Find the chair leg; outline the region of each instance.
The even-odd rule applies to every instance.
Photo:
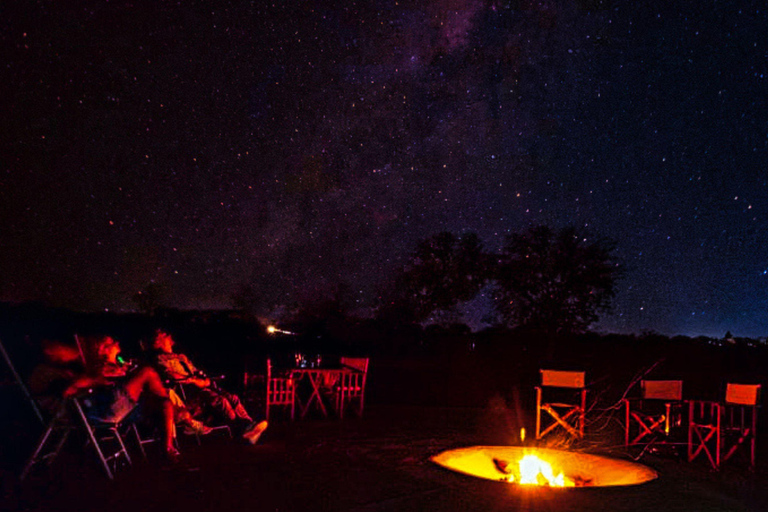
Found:
[[[536,386],[536,418],[535,437],[537,440],[541,438],[540,430],[541,426],[541,388]]]
[[[71,430],[71,426],[63,426],[59,425],[62,419],[62,415],[59,413],[51,420],[46,430],[41,437],[33,453],[26,463],[19,477],[22,482],[29,473],[33,466],[43,459],[48,459],[49,464],[55,459],[67,440]],[[56,428],[64,430],[61,437],[51,452],[45,455],[40,456]]]
[[[99,458],[105,472],[110,480],[114,480],[113,472],[110,470],[109,465],[99,445],[93,430],[88,421],[78,401],[74,400],[76,408],[85,428],[89,438]]]
[[[133,423],[130,428],[134,435],[140,451],[142,455],[145,460],[147,459],[146,451],[144,449],[143,445],[144,443],[138,431],[137,424]]]
[[[629,446],[630,428],[630,404],[629,400],[624,399],[625,411],[625,446]]]

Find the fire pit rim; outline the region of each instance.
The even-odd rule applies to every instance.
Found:
[[[503,481],[503,474],[497,470],[490,476],[479,474],[447,464],[447,460],[440,460],[464,452],[477,452],[500,451],[509,458],[510,453],[515,453],[519,456],[529,452],[534,452],[544,455],[548,454],[558,456],[565,455],[572,458],[585,459],[592,462],[599,461],[608,462],[613,465],[630,469],[643,475],[636,480],[617,483],[600,481],[593,485],[570,487],[557,487],[514,484],[517,489],[551,489],[555,490],[572,489],[588,489],[626,487],[645,484],[657,479],[659,475],[657,471],[643,464],[618,458],[584,452],[579,452],[532,446],[513,446],[474,445],[445,450],[430,457],[430,461],[446,470],[480,479],[509,484],[510,482]],[[562,467],[563,471],[571,468]],[[488,463],[493,464],[490,457]],[[574,475],[566,473],[571,478]]]

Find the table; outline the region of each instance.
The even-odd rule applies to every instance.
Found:
[[[296,400],[301,414],[301,419],[305,417],[312,407],[316,408],[322,413],[324,417],[328,418],[328,410],[322,396],[321,389],[330,389],[340,379],[343,374],[353,372],[353,369],[338,367],[340,368],[295,368],[290,371],[297,390],[299,385],[302,381],[308,381],[310,392],[309,396],[304,402],[299,396],[297,392]]]

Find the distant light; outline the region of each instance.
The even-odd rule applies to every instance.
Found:
[[[269,325],[266,330],[270,334],[279,333],[289,335],[296,335],[296,333],[284,330],[278,328],[273,325]]]

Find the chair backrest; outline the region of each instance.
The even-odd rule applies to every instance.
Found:
[[[568,388],[574,388],[579,389],[584,388],[585,376],[585,372],[549,370],[541,369],[541,382],[542,386]]]
[[[267,402],[269,406],[275,404],[280,405],[291,404],[294,400],[294,383],[293,379],[284,377],[275,377],[272,375],[273,371],[271,360],[267,358]]]
[[[271,359],[267,359],[266,392],[266,416],[268,421],[270,417],[270,410],[272,406],[290,406],[290,411],[291,419],[293,419],[296,400],[295,397],[295,384],[293,379],[289,377],[276,377],[272,376],[273,370]]]
[[[652,399],[678,401],[682,401],[682,391],[683,381],[679,380],[641,380],[642,396],[643,399]]]
[[[758,404],[761,385],[752,385],[728,383],[726,390],[725,402],[729,404],[754,406]]]
[[[369,362],[369,358],[360,358],[346,357],[342,357],[341,362],[342,366],[345,366],[361,372],[367,374]]]

